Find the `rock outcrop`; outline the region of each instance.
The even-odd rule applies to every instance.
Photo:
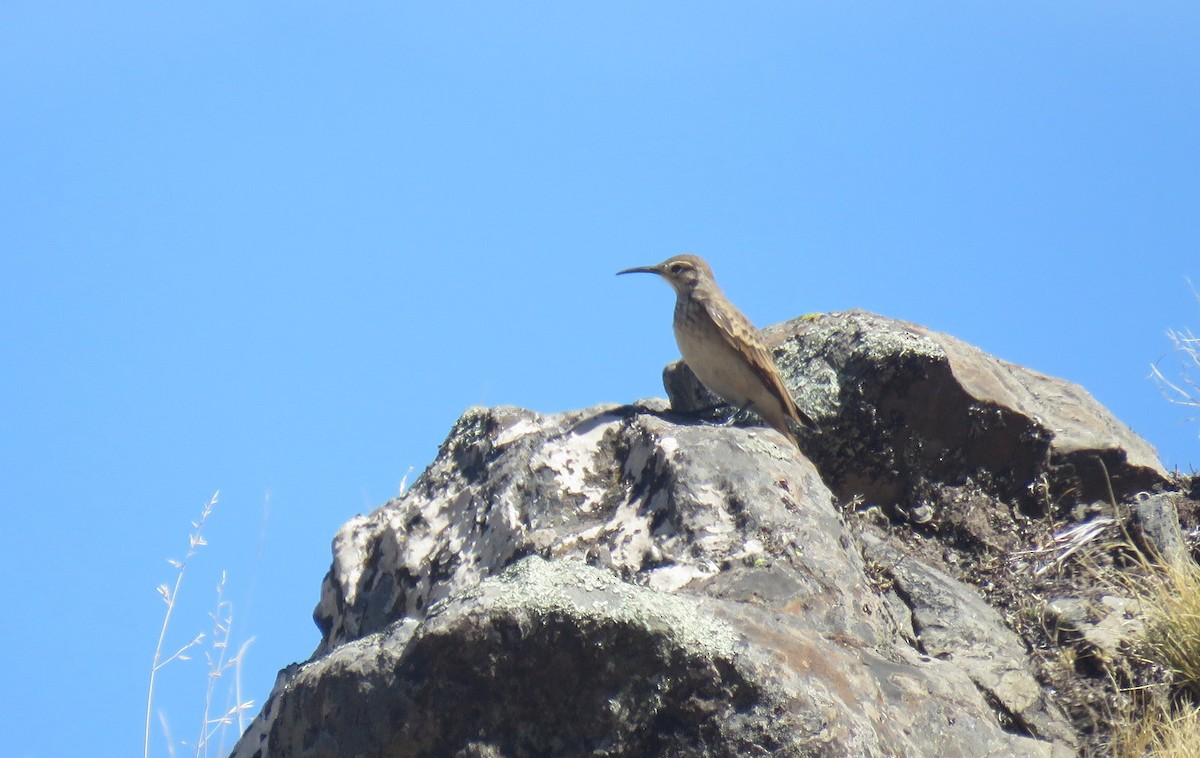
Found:
[[[824,429],[803,441],[803,456],[773,429],[709,425],[684,412],[706,404],[684,367],[668,367],[666,383],[675,408],[655,400],[545,416],[517,408],[471,409],[457,422],[431,465],[406,495],[347,523],[334,539],[334,559],[314,615],[323,637],[311,660],[285,669],[263,710],[233,752],[237,758],[276,756],[809,755],[1068,756],[1089,740],[1042,681],[1028,645],[988,587],[964,581],[980,574],[963,568],[1023,556],[1001,570],[1016,577],[1041,576],[1016,541],[1023,532],[997,521],[1049,502],[1089,503],[1102,482],[1121,497],[1170,484],[1152,450],[1078,387],[1002,362],[944,335],[856,311],[768,329],[789,386]],[[1161,507],[1142,509],[1156,536],[1178,552],[1181,538]],[[941,510],[924,520],[911,515],[931,503]]]
[[[1111,489],[1119,498],[1166,483],[1168,476],[1154,450],[1079,386],[1001,360],[955,338],[913,324],[858,311],[797,320],[767,328],[763,333],[797,402],[829,432],[805,450],[841,498],[858,497],[883,505],[918,503],[928,485],[971,485],[997,497],[1031,503],[1065,497],[1077,500],[1107,499]],[[715,402],[684,364],[678,362],[665,369],[664,380],[674,408],[684,411],[711,406]]]

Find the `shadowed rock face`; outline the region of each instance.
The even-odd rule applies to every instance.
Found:
[[[782,375],[799,403],[828,433],[810,437],[805,448],[839,498],[859,496],[877,504],[909,506],[920,500],[925,484],[973,485],[996,497],[1023,500],[1027,505],[1065,497],[1075,500],[1109,499],[1109,484],[1118,498],[1165,483],[1169,477],[1151,447],[1077,385],[997,359],[953,337],[913,324],[858,311],[790,321],[764,329],[764,340],[772,346]],[[674,407],[685,412],[715,403],[682,362],[666,368],[663,378]]]
[[[991,359],[955,340],[864,314],[846,314],[769,329],[798,399],[824,426],[800,454],[774,429],[703,425],[654,401],[549,415],[513,408],[471,409],[456,423],[430,467],[406,495],[345,524],[334,539],[334,560],[314,615],[323,639],[310,661],[285,668],[262,712],[234,750],[234,756],[851,755],[1073,755],[1080,737],[1035,675],[1024,644],[978,591],[904,550],[904,543],[847,526],[830,490],[901,502],[931,483],[953,485],[981,509],[1045,476],[1056,486],[1095,487],[1081,462],[1094,453],[1105,458],[1119,490],[1162,481],[1152,451],[1076,387]],[[668,369],[668,386],[677,409],[702,400],[680,369]]]

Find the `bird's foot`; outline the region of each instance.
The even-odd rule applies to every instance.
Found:
[[[751,402],[747,401],[744,405],[731,412],[728,416],[721,424],[723,426],[731,426],[740,421],[744,421],[751,406]]]

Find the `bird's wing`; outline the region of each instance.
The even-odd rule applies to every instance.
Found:
[[[757,330],[747,317],[726,300],[723,307],[709,309],[723,339],[736,348],[740,343],[749,346],[749,357],[752,368],[770,390],[780,401],[787,414],[800,426],[814,430],[819,428],[815,421],[797,407],[789,391],[783,383],[771,354],[762,341]]]

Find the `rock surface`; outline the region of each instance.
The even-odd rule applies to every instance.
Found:
[[[1006,626],[1002,617],[981,598],[975,590],[940,571],[904,554],[894,546],[867,534],[865,540],[867,557],[885,567],[909,610],[918,647],[924,654],[951,662],[964,671],[982,692],[998,707],[1004,720],[1031,734],[1074,746],[1077,740],[1066,717],[1043,690],[1035,677],[1022,640]]]
[[[269,753],[288,756],[405,755],[854,755],[913,754],[915,734],[923,749],[962,750],[962,755],[1049,755],[1049,745],[1003,733],[962,673],[941,663],[891,660],[831,643],[752,606],[673,595],[622,582],[610,572],[573,561],[550,561],[528,556],[496,576],[435,606],[420,625],[402,622],[344,646],[298,671],[273,705],[278,714],[268,734]]]
[[[430,467],[406,495],[344,525],[334,540],[334,559],[314,615],[323,637],[310,661],[287,668],[233,756],[740,756],[744,755],[1067,756],[1088,741],[1040,679],[1040,668],[992,590],[962,580],[985,564],[998,575],[1034,576],[1023,531],[1007,528],[1042,480],[1063,503],[1080,502],[1098,485],[1086,462],[1100,456],[1121,495],[1168,482],[1151,449],[1077,387],[995,360],[954,339],[853,312],[772,329],[781,367],[802,405],[821,421],[824,431],[803,441],[807,458],[770,428],[708,425],[680,411],[704,404],[682,369],[667,369],[674,411],[661,401],[544,415],[516,408],[470,409],[455,425]],[[930,510],[929,518],[895,522],[870,508],[845,511],[838,501]]]
[[[888,505],[917,503],[929,484],[960,485],[969,483],[1003,499],[1050,500],[1069,494],[1074,499],[1107,499],[1110,485],[1118,498],[1167,483],[1169,477],[1152,448],[1077,385],[996,358],[954,337],[859,310],[794,320],[765,329],[763,334],[797,403],[830,434],[813,436],[806,448],[839,498],[864,497],[871,502]],[[663,374],[674,408],[687,411],[715,403],[683,363],[674,363]]]
[[[1159,493],[1153,495],[1137,498],[1133,506],[1134,523],[1145,544],[1146,551],[1170,564],[1189,559],[1189,551],[1180,526],[1180,517],[1175,503],[1186,499],[1182,493]]]

